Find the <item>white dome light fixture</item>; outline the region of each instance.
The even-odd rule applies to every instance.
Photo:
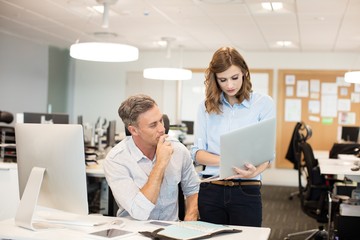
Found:
[[[359,83],[360,85],[360,71],[350,71],[345,73],[344,78],[345,82],[352,83]]]
[[[136,61],[139,56],[139,52],[138,48],[129,45],[109,42],[77,42],[71,45],[70,50],[70,55],[72,58],[89,61],[108,62],[125,62]],[[104,7],[102,27],[107,29],[109,26],[109,18],[108,20],[109,12],[109,4],[113,4],[117,2],[117,0],[97,0],[98,3],[102,3]],[[106,33],[108,36],[117,34]]]
[[[188,80],[192,79],[192,71],[187,69],[182,68],[166,67],[156,67],[154,68],[145,68],[143,71],[143,77],[147,79],[160,80],[167,80],[171,81],[182,80]],[[166,42],[167,53],[166,58],[170,58],[171,54],[171,41],[175,40],[172,38],[162,38],[162,41]],[[181,59],[182,61],[182,57],[181,55]]]
[[[82,43],[76,43],[70,46],[70,56],[77,59],[90,61],[109,62],[125,62],[136,61],[138,58],[139,52],[137,48],[129,45],[115,43],[101,42],[86,42]]]
[[[148,79],[161,80],[190,80],[192,77],[192,71],[190,70],[179,68],[145,68],[143,72],[143,77]]]

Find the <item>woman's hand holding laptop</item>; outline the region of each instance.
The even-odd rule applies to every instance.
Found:
[[[256,167],[253,165],[249,163],[246,163],[243,168],[235,167],[234,165],[233,170],[235,174],[236,175],[231,176],[226,178],[226,180],[237,178],[251,178],[256,176]]]
[[[269,162],[265,162],[255,167],[253,164],[247,163],[244,164],[243,168],[235,167],[234,165],[233,170],[235,173],[235,175],[231,176],[226,178],[226,180],[238,178],[253,178],[263,171],[269,166]]]

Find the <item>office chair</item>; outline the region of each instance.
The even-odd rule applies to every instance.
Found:
[[[181,184],[179,182],[178,187],[178,204],[179,212],[178,216],[180,221],[184,220],[185,214],[185,200],[183,192],[181,188]],[[111,189],[109,187],[109,207],[108,214],[111,216],[116,216],[116,215],[118,208],[117,204],[112,193]],[[165,134],[168,134],[170,127],[170,122],[169,117],[165,114],[163,114],[163,121],[165,129]],[[131,134],[125,126],[125,132],[126,136],[130,136]]]
[[[329,184],[327,179],[320,172],[320,168],[317,159],[315,159],[311,145],[305,141],[311,137],[311,129],[309,126],[305,125],[309,134],[299,142],[299,148],[301,156],[298,164],[299,186],[299,193],[301,208],[305,214],[315,219],[319,223],[328,223],[328,231],[325,231],[323,226],[319,226],[319,229],[314,229],[301,232],[288,234],[285,238],[287,240],[303,235],[309,235],[304,239],[328,239],[331,225],[331,222],[333,215],[331,211],[333,203],[330,193],[332,190],[334,182]],[[306,179],[306,183],[301,180],[304,178]]]
[[[2,144],[11,143],[11,144],[15,143],[14,137],[15,131],[13,126],[4,126],[0,124],[0,144]],[[16,162],[16,152],[12,147],[8,148],[5,147],[0,145],[0,161],[8,162]],[[0,110],[0,123],[4,123],[9,124],[13,122],[14,117],[12,113]],[[5,152],[8,152],[12,154],[8,154]]]
[[[294,164],[294,169],[298,170],[300,166],[299,165],[301,162],[301,155],[299,143],[305,141],[309,138],[310,138],[312,133],[310,128],[303,122],[297,122],[294,128],[290,142],[288,148],[285,158]],[[289,200],[292,200],[294,196],[299,196],[299,191],[296,191],[289,194]]]
[[[13,121],[14,118],[12,113],[4,111],[0,111],[0,122],[6,123],[9,124]]]
[[[328,221],[327,216],[328,212],[327,203],[328,200],[327,195],[330,189],[325,183],[325,180],[321,174],[317,161],[314,157],[312,149],[310,145],[306,142],[302,142],[300,145],[300,151],[303,156],[304,166],[299,168],[299,191],[300,203],[302,211],[307,215],[313,218],[320,223],[325,223]],[[284,238],[287,240],[303,235],[309,235],[304,239],[327,239],[328,233],[324,231],[323,227],[319,227],[319,229],[313,229],[305,231],[294,233],[289,234]],[[304,176],[306,180],[306,184],[302,182],[302,176]],[[318,235],[326,236],[323,238],[314,238]]]

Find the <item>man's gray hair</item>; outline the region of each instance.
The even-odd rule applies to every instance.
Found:
[[[143,113],[149,110],[155,106],[157,106],[156,102],[150,97],[146,95],[142,94],[137,94],[139,95],[134,95],[127,98],[126,100],[122,102],[118,110],[118,113],[124,124],[127,129],[129,125],[132,125],[137,126],[137,124],[138,116]]]

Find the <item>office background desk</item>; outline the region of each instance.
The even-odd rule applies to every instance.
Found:
[[[98,162],[97,164],[89,165],[86,168],[86,175],[90,177],[91,177],[105,178],[104,171],[102,165],[103,160],[99,160],[96,162]]]
[[[118,209],[118,207],[113,196],[111,191],[106,181],[104,171],[102,165],[102,164],[104,160],[99,160],[98,159],[97,164],[94,164],[87,166],[86,170],[86,174],[88,178],[96,178],[100,179],[101,185],[98,190],[100,190],[99,211],[100,214],[111,216],[115,216],[116,213]]]
[[[0,239],[12,239],[16,240],[31,239],[45,239],[58,240],[69,239],[73,240],[82,239],[94,239],[87,236],[88,233],[104,229],[110,225],[92,227],[77,227],[57,229],[51,229],[40,231],[33,231],[15,226],[13,219],[8,219],[0,222]],[[239,226],[235,226],[235,228],[242,229],[241,233],[222,234],[214,236],[210,239],[224,240],[226,239],[249,240],[267,240],[270,235],[270,228],[245,227]],[[135,239],[133,240],[145,239],[149,240],[150,238],[145,237],[138,233],[138,231],[154,231],[162,226],[151,224],[147,221],[139,221],[121,218],[126,223],[122,228],[115,225],[111,225],[115,228],[119,228],[137,233],[136,235],[127,237],[128,240]]]
[[[351,168],[356,165],[354,164],[360,160],[356,159],[318,159],[321,174],[342,175],[343,175],[352,180],[356,182],[360,182],[360,171],[352,171]]]
[[[323,174],[342,175],[358,183],[359,187],[360,179],[360,171],[352,171],[351,169],[359,159],[352,156],[339,156],[343,159],[319,159],[320,172]],[[359,239],[358,228],[360,221],[360,217],[347,216],[343,216],[337,213],[334,220],[334,226],[340,239]]]
[[[8,219],[9,218],[14,217],[17,209],[17,207],[20,201],[18,183],[17,164],[13,163],[6,163],[0,162],[0,220]]]

